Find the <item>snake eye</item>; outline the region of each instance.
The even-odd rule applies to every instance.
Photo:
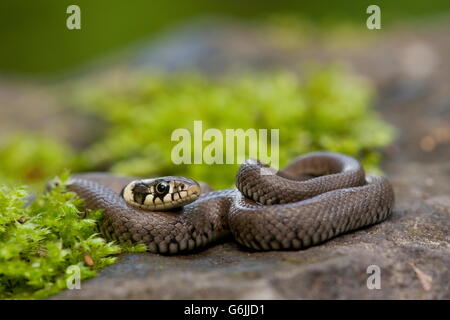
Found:
[[[157,193],[160,194],[165,194],[169,192],[170,186],[166,181],[162,181],[157,184],[155,188]]]

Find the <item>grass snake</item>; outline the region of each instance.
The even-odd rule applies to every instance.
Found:
[[[394,202],[394,193],[389,181],[383,176],[366,175],[357,159],[339,153],[314,152],[296,158],[282,170],[277,171],[255,160],[248,160],[240,166],[236,178],[237,189],[210,191],[206,185],[184,177],[165,177],[141,180],[104,173],[89,173],[73,175],[69,188],[83,198],[88,209],[104,209],[104,216],[100,223],[100,230],[108,238],[124,242],[145,243],[150,253],[179,254],[203,248],[230,235],[243,246],[257,250],[301,249],[318,244],[343,233],[383,221],[390,215]]]

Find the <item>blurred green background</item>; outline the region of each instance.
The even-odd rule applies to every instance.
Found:
[[[364,25],[367,17],[366,8],[371,4],[376,4],[382,7],[382,22],[384,28],[413,19],[418,20],[444,14],[450,11],[450,0],[420,1],[399,0],[395,1],[368,1],[364,0],[338,1],[265,1],[257,0],[240,1],[234,0],[222,1],[202,0],[180,1],[148,0],[119,1],[103,0],[86,0],[82,1],[68,0],[1,0],[0,5],[0,37],[1,41],[0,60],[0,73],[46,74],[68,70],[96,58],[145,39],[150,39],[163,30],[197,17],[212,16],[224,16],[251,21],[263,19],[276,14],[287,14],[307,20],[321,27],[332,27],[337,24],[353,24],[357,26]],[[71,31],[66,28],[66,8],[71,4],[78,4],[81,8],[82,30]]]
[[[122,70],[117,74],[118,87],[107,83],[108,71],[121,62],[107,57],[124,57],[128,51],[137,52],[170,29],[181,32],[194,21],[205,18],[217,22],[226,17],[237,24],[244,23],[261,34],[270,33],[270,26],[285,28],[291,35],[295,45],[302,41],[302,36],[313,38],[324,36],[327,43],[341,29],[358,31],[343,46],[361,42],[375,34],[382,35],[400,25],[413,30],[415,26],[447,18],[450,11],[450,1],[376,1],[381,8],[382,30],[373,32],[366,29],[367,7],[374,2],[354,0],[342,2],[320,1],[216,1],[198,0],[188,1],[136,0],[131,2],[98,0],[92,1],[7,0],[0,3],[0,35],[2,46],[0,52],[0,75],[5,93],[12,91],[6,84],[22,79],[23,83],[39,83],[40,89],[57,101],[51,117],[36,120],[45,123],[44,129],[54,123],[61,124],[56,131],[35,130],[33,119],[30,125],[8,131],[0,136],[0,179],[4,182],[42,185],[47,179],[68,169],[72,172],[100,170],[140,176],[180,174],[207,181],[215,187],[228,187],[232,185],[237,166],[175,165],[170,161],[170,151],[175,144],[170,141],[170,133],[177,128],[191,128],[194,120],[203,120],[205,128],[280,128],[280,166],[284,165],[293,157],[306,152],[323,149],[346,153],[361,159],[368,170],[377,170],[382,156],[381,150],[393,140],[394,130],[382,120],[373,103],[376,93],[372,84],[345,69],[320,65],[299,59],[274,69],[253,69],[245,64],[235,72],[212,79],[195,69],[188,74],[181,74],[179,70],[169,76],[146,69],[139,75],[134,68]],[[1,113],[14,118],[14,113],[21,113],[19,119],[44,110],[31,100],[24,100],[25,107],[18,112],[0,95],[0,109],[14,111]],[[67,7],[75,3],[81,7],[81,30],[66,29]],[[63,124],[74,116],[91,125],[72,127],[73,133]],[[282,32],[266,36],[265,41],[273,37],[282,42]],[[96,79],[93,70],[104,72],[104,78]],[[189,45],[196,46],[201,39],[193,37]],[[296,55],[313,42],[305,42]],[[80,77],[78,71],[87,71],[88,77]],[[207,48],[202,54],[210,56],[221,52],[210,53]],[[66,114],[67,118],[52,117],[57,113]],[[103,69],[102,61],[113,61]],[[58,80],[40,83],[41,78]],[[88,138],[77,139],[88,131]],[[12,122],[5,116],[4,123]],[[178,59],[186,58],[181,54]]]

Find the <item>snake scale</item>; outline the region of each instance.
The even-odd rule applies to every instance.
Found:
[[[172,184],[170,188],[175,188],[176,200],[182,196],[198,191],[198,199],[176,209],[151,211],[137,207],[146,204],[157,205],[165,199],[138,197],[139,193],[130,193],[125,186],[137,188],[133,178],[121,177],[106,173],[89,173],[73,175],[69,188],[83,198],[88,209],[104,209],[104,216],[100,223],[100,230],[108,238],[124,242],[145,243],[150,252],[165,254],[183,253],[202,248],[231,234],[234,239],[243,246],[257,250],[271,250],[300,249],[315,245],[346,232],[383,221],[390,215],[394,202],[394,192],[388,180],[381,176],[366,175],[359,161],[346,155],[328,152],[315,152],[296,158],[281,171],[277,171],[255,160],[248,160],[240,166],[236,178],[237,189],[220,190],[200,193],[199,185],[195,181],[182,177],[182,186],[173,185],[173,181],[177,182],[178,177],[166,177]],[[133,206],[123,198],[132,195],[135,202]],[[155,188],[139,182],[139,188]],[[163,191],[170,187],[157,185]]]

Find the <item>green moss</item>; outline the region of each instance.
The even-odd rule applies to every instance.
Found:
[[[80,100],[86,111],[103,119],[108,125],[103,137],[94,143],[83,155],[94,168],[108,168],[117,173],[143,176],[160,175],[181,175],[208,182],[217,188],[232,186],[238,165],[174,165],[171,160],[171,152],[176,143],[171,141],[171,132],[179,128],[193,129],[193,120],[203,120],[203,129],[218,128],[224,133],[227,128],[280,129],[280,164],[284,165],[295,156],[315,150],[327,150],[341,152],[354,156],[361,160],[369,171],[376,170],[380,157],[379,148],[389,143],[394,135],[391,127],[381,120],[371,105],[372,94],[371,87],[362,80],[348,74],[337,68],[326,68],[313,71],[303,79],[291,72],[253,73],[234,75],[215,80],[193,75],[144,76],[121,82],[119,87],[108,86],[84,91]]]
[[[238,165],[174,165],[171,160],[171,152],[176,143],[170,140],[173,129],[186,128],[192,131],[194,120],[203,120],[203,129],[218,128],[224,133],[225,129],[280,129],[280,165],[284,165],[295,156],[316,150],[327,150],[341,152],[354,156],[362,161],[368,171],[378,170],[380,148],[390,143],[393,137],[393,129],[384,122],[372,107],[372,89],[366,82],[337,68],[315,69],[303,78],[292,72],[240,73],[217,79],[212,79],[191,74],[155,75],[129,77],[117,86],[96,84],[80,90],[72,104],[83,107],[84,112],[101,119],[106,125],[101,135],[90,146],[77,152],[63,143],[50,138],[37,137],[30,134],[21,134],[3,142],[0,147],[0,182],[16,184],[26,183],[34,187],[41,186],[47,179],[69,168],[73,172],[91,170],[109,170],[117,173],[142,176],[181,175],[208,182],[217,188],[229,187],[233,184]]]
[[[98,235],[97,222],[101,217],[101,211],[84,211],[81,200],[74,193],[66,191],[64,181],[50,191],[37,195],[35,201],[28,205],[30,195],[25,188],[21,187],[12,188],[0,185],[0,299],[42,299],[54,294],[67,287],[66,283],[71,274],[66,272],[70,266],[78,266],[81,280],[94,276],[98,270],[115,262],[115,255],[128,250],[137,252],[145,250],[144,246],[126,247],[121,247],[111,242],[107,242]],[[92,260],[94,265],[87,265],[84,259],[87,254]]]

